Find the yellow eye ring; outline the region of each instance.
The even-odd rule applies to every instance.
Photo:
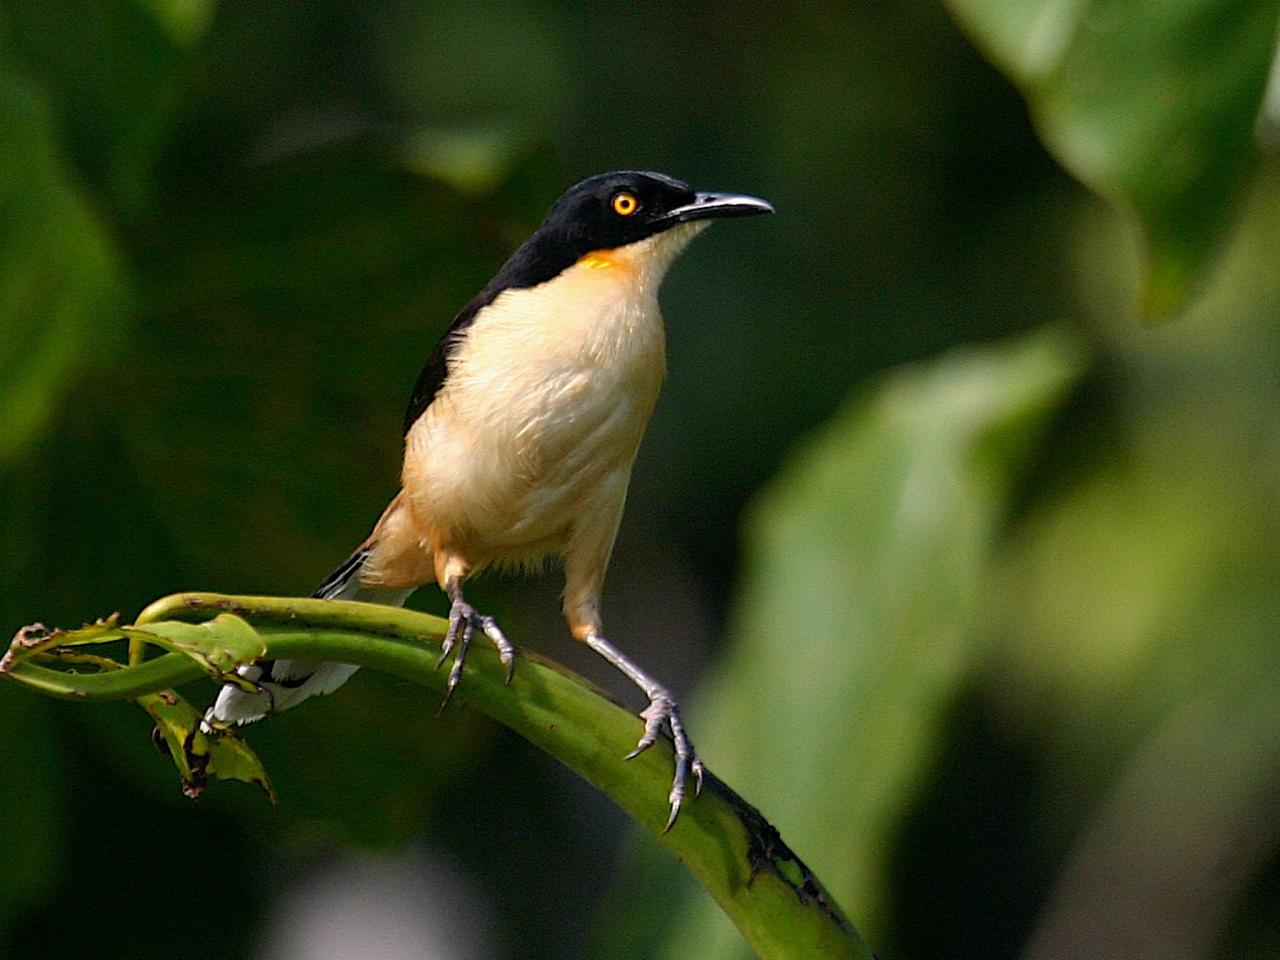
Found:
[[[611,203],[612,208],[615,213],[621,216],[630,216],[638,209],[639,203],[637,199],[633,194],[626,192],[620,192],[613,197]]]

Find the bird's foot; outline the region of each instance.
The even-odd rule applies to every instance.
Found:
[[[704,765],[694,750],[692,743],[685,731],[679,707],[667,690],[659,688],[649,694],[651,704],[639,714],[645,720],[645,729],[636,747],[625,759],[632,759],[653,745],[662,731],[665,723],[671,730],[675,754],[673,785],[669,795],[670,813],[664,832],[670,830],[676,821],[684,799],[688,775],[691,771],[695,779],[694,789],[696,795],[701,793],[705,771]]]
[[[477,628],[491,640],[498,651],[500,660],[506,667],[505,682],[509,683],[513,677],[516,650],[499,627],[493,617],[481,614],[457,595],[452,602],[447,632],[442,642],[442,652],[437,665],[437,670],[456,649],[454,660],[448,679],[442,708],[447,705],[462,678],[467,653]]]

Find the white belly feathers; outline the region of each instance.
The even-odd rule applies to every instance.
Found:
[[[628,473],[659,392],[665,364],[663,328],[656,297],[659,282],[637,274],[625,259],[586,259],[540,287],[507,290],[477,316],[450,358],[448,378],[429,408],[408,433],[403,484],[413,515],[436,549],[447,546],[464,554],[475,569],[493,563],[521,563],[561,549],[583,504],[619,486],[619,470]]]

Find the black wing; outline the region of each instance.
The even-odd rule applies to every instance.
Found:
[[[545,234],[541,229],[520,246],[503,265],[495,277],[455,318],[428,358],[416,384],[405,414],[404,427],[405,434],[429,406],[447,379],[450,356],[480,311],[490,304],[505,290],[530,288],[550,280],[575,262],[579,254],[574,247],[562,238]]]
[[[470,302],[454,319],[429,356],[418,378],[405,413],[403,429],[405,435],[435,398],[447,378],[449,358],[480,310],[495,298],[486,290]]]

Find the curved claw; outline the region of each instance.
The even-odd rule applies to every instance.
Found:
[[[441,667],[455,647],[459,629],[466,614],[459,610],[459,606],[456,602],[451,609],[448,628],[445,636],[441,644],[441,654],[435,666],[436,671]]]
[[[457,594],[450,609],[449,626],[441,645],[442,653],[436,665],[437,670],[456,648],[456,655],[447,680],[446,691],[441,707],[442,711],[448,704],[462,679],[467,652],[478,627],[493,642],[498,651],[500,660],[506,667],[505,682],[509,684],[514,674],[515,660],[515,649],[492,617],[480,614]]]
[[[461,681],[467,653],[474,635],[475,628],[473,618],[467,618],[464,623],[454,662],[447,683],[446,701]]]
[[[662,730],[664,723],[670,727],[675,755],[674,771],[671,791],[669,795],[670,813],[663,832],[668,831],[674,826],[681,810],[686,793],[686,783],[689,773],[693,772],[695,783],[695,796],[700,794],[703,786],[705,768],[684,729],[679,707],[665,691],[659,690],[651,694],[650,704],[640,715],[645,721],[645,729],[635,749],[626,755],[625,759],[633,759],[654,744]]]
[[[675,708],[675,704],[669,697],[662,694],[654,694],[649,706],[639,714],[645,721],[645,729],[636,746],[624,759],[629,760],[641,754],[655,743],[662,731],[664,722],[668,721],[672,712]]]

